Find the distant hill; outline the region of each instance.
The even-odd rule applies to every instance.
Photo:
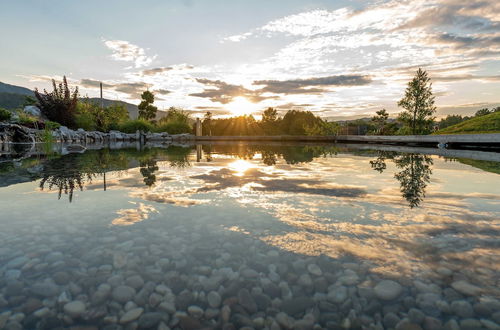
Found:
[[[34,92],[27,88],[8,84],[0,82],[0,107],[10,110],[14,110],[22,107],[25,101],[25,96],[34,96]],[[138,116],[138,109],[136,105],[122,101],[116,100],[103,99],[104,106],[108,106],[117,103],[123,105],[128,109],[129,115],[131,119],[136,119]],[[100,98],[89,98],[94,102],[100,105]],[[159,112],[158,117],[162,117],[164,112]]]
[[[34,92],[31,90],[27,88],[8,84],[0,82],[0,93],[4,93],[17,94],[25,95],[34,96]]]
[[[25,97],[28,95],[14,93],[0,92],[0,108],[4,108],[8,110],[14,110],[16,109],[21,108],[25,101]]]
[[[447,127],[443,129],[439,130],[432,134],[469,134],[492,133],[500,133],[500,112],[496,112],[490,114],[478,117],[473,118],[462,122],[458,124]]]

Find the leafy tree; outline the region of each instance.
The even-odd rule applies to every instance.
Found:
[[[5,109],[0,107],[0,121],[6,121],[11,119],[11,112]]]
[[[447,115],[446,118],[441,119],[439,122],[439,128],[442,129],[450,126],[455,125],[471,118],[467,117],[468,116],[463,117],[460,115]]]
[[[316,116],[310,111],[290,110],[285,115],[280,124],[282,134],[293,135],[306,135],[307,127],[311,127],[318,126],[322,125],[322,119]]]
[[[398,105],[406,110],[399,114],[399,119],[404,125],[402,133],[410,132],[412,134],[427,134],[431,131],[431,127],[434,120],[433,114],[435,113],[436,109],[434,105],[434,97],[432,91],[432,85],[426,71],[419,68],[413,80],[409,82],[404,96],[398,103]]]
[[[160,119],[159,124],[157,130],[161,132],[167,132],[170,134],[176,134],[189,133],[193,130],[190,124],[190,114],[182,109],[174,107],[170,107],[167,112],[166,116]]]
[[[262,117],[260,124],[262,128],[262,129],[266,135],[274,135],[279,134],[279,123],[281,119],[282,118],[278,118],[278,114],[276,109],[269,107],[263,112]]]
[[[78,103],[77,109],[76,122],[77,127],[87,130],[96,130],[106,132],[112,129],[118,129],[120,125],[129,119],[129,115],[128,111],[124,105],[117,103],[111,105],[103,108],[96,103],[88,99]]]
[[[151,91],[146,91],[142,93],[141,98],[142,100],[138,106],[139,112],[139,119],[152,120],[154,120],[156,116],[157,111],[157,107],[153,106],[154,100],[154,95]]]
[[[490,111],[488,108],[484,108],[479,110],[475,113],[475,117],[479,117],[482,116],[487,115],[494,112],[495,111]]]
[[[36,87],[35,90],[35,96],[38,102],[37,105],[41,111],[49,120],[54,121],[71,128],[75,128],[75,116],[77,111],[78,97],[78,86],[72,91],[68,86],[66,76],[63,77],[63,82],[56,85],[55,79],[52,79],[53,91],[49,93],[44,89],[44,93],[40,93]]]
[[[202,124],[202,130],[207,133],[208,133],[208,137],[212,135],[212,113],[209,111],[207,111],[204,116],[204,118]]]

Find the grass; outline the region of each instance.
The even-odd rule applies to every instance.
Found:
[[[460,123],[440,130],[432,134],[475,134],[496,133],[500,133],[500,112],[496,112],[490,114],[478,117],[473,118]]]
[[[485,171],[493,173],[500,174],[500,163],[492,161],[485,161],[469,159],[459,158],[456,160],[461,163],[475,167]]]

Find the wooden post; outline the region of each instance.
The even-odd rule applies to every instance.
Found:
[[[195,132],[197,133],[194,135],[198,136],[202,136],[202,127],[200,118],[197,118],[196,121]]]
[[[100,83],[100,96],[101,104],[101,108],[104,108],[103,99],[103,86],[101,81]]]

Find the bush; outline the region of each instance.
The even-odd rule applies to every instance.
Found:
[[[78,113],[75,117],[76,128],[81,128],[87,131],[91,131],[96,130],[96,125],[93,118],[92,114],[88,113],[89,112],[86,112],[82,113]]]
[[[0,121],[7,121],[11,119],[11,112],[3,108],[0,108]]]
[[[35,96],[38,102],[37,106],[39,107],[41,111],[48,119],[59,123],[70,128],[75,128],[75,118],[78,101],[78,86],[72,91],[68,86],[66,78],[64,75],[63,82],[58,85],[57,86],[55,80],[52,80],[53,87],[53,91],[49,92],[45,90],[42,94],[35,88]]]
[[[143,132],[148,132],[153,131],[154,127],[151,123],[145,120],[141,119],[136,119],[138,120],[130,120],[125,122],[119,126],[119,130],[122,132],[127,133],[134,133],[138,130],[145,131]]]
[[[45,129],[48,130],[53,130],[58,129],[61,125],[59,123],[47,120],[44,124],[45,124]]]
[[[192,131],[192,127],[188,124],[184,122],[167,122],[167,123],[157,127],[156,130],[158,132],[166,132],[170,134],[176,134],[191,133]]]
[[[19,116],[19,122],[21,125],[32,126],[37,120],[36,118],[28,114],[24,113],[20,113]]]

